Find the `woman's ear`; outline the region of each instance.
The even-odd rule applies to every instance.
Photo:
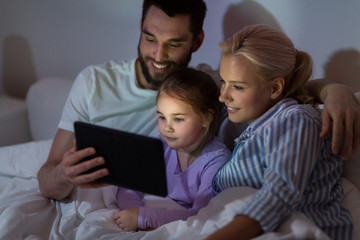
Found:
[[[209,109],[205,116],[204,122],[203,123],[203,127],[208,128],[211,124],[214,118],[214,113],[213,109]]]
[[[202,30],[200,34],[198,34],[194,40],[192,48],[192,52],[196,52],[200,47],[201,46],[204,39],[204,31]]]
[[[285,79],[282,77],[278,77],[273,80],[271,86],[272,84],[271,93],[271,99],[276,99],[281,96],[282,93],[284,88],[285,83]]]

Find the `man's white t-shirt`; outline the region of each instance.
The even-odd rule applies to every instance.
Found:
[[[74,132],[73,123],[76,121],[82,121],[103,126],[154,137],[158,137],[156,106],[156,99],[157,91],[139,88],[136,78],[135,69],[135,59],[128,62],[120,62],[110,61],[102,65],[88,67],[81,71],[75,80],[63,110],[61,119],[59,124],[59,128]]]

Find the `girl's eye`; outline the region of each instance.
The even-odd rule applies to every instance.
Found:
[[[225,85],[225,81],[222,79],[221,78],[220,83],[221,85]]]
[[[160,116],[159,114],[158,119],[161,120],[165,120],[165,117],[164,116]]]
[[[175,118],[176,123],[177,122],[181,122],[185,120],[182,118]]]

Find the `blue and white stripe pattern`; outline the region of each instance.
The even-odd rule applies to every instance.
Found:
[[[247,215],[260,223],[264,231],[272,231],[294,210],[300,211],[313,220],[315,224],[324,230],[332,239],[351,239],[353,229],[351,214],[342,205],[343,189],[340,183],[340,176],[342,172],[342,161],[331,152],[331,138],[320,139],[319,134],[321,130],[321,121],[320,114],[309,105],[303,105],[292,99],[283,99],[259,118],[250,124],[240,137],[236,139],[236,144],[231,160],[221,168],[213,180],[213,187],[217,193],[231,187],[244,186],[250,186],[259,190],[248,202],[246,206],[240,209],[237,213]]]

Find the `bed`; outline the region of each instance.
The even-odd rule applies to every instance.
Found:
[[[36,83],[30,90],[27,99],[31,132],[33,136],[33,141],[0,148],[0,239],[132,239],[202,239],[223,226],[233,218],[235,209],[245,202],[254,193],[254,189],[244,187],[227,189],[212,199],[208,206],[200,210],[198,214],[184,221],[175,221],[152,231],[124,232],[112,222],[112,215],[116,208],[115,187],[109,186],[97,189],[77,189],[66,199],[60,202],[44,198],[40,195],[36,175],[38,170],[46,160],[52,141],[52,135],[56,128],[56,120],[52,125],[50,117],[55,119],[59,116],[71,82],[58,79],[47,79]],[[254,239],[328,239],[326,235],[302,214],[294,212],[276,231],[264,234]],[[352,213],[354,224],[354,239],[360,239],[360,176],[360,158],[355,158],[347,162],[343,178],[341,180],[345,191],[344,204]],[[169,199],[147,195],[144,200],[148,206],[161,207],[174,207],[174,203]],[[64,92],[55,96],[49,93],[52,88]],[[41,126],[39,119],[47,119],[47,126]]]

